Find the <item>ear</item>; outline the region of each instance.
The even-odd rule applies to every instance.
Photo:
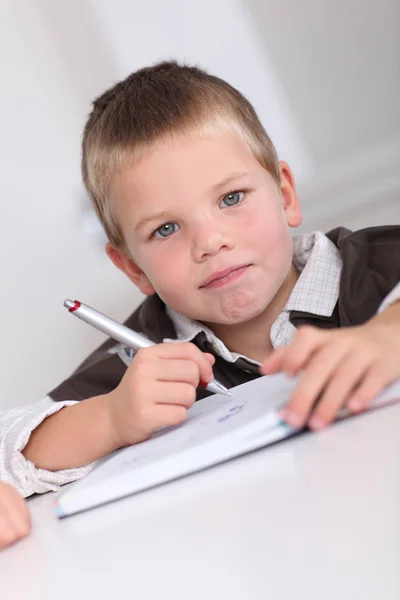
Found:
[[[279,161],[280,176],[281,178],[280,188],[283,201],[283,209],[286,215],[287,222],[290,227],[296,227],[300,225],[302,221],[302,216],[299,202],[296,190],[294,177],[288,164],[283,161]]]
[[[140,268],[126,253],[119,249],[115,248],[112,244],[108,242],[105,247],[106,253],[116,267],[122,271],[140,290],[144,295],[152,295],[156,291],[145,274]]]

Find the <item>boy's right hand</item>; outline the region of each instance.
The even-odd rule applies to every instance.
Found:
[[[216,359],[210,354],[204,353],[190,342],[169,342],[139,350],[117,388],[108,395],[112,430],[115,444],[119,447],[135,444],[148,439],[158,428],[176,425],[185,420],[188,408],[192,406],[196,399],[196,389],[200,382],[209,383],[213,378],[212,366]]]

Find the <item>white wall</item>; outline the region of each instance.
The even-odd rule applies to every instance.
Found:
[[[359,228],[388,221],[400,223],[400,2],[396,0],[302,0],[246,0],[254,26],[258,31],[266,53],[272,60],[313,166],[299,185],[305,216],[303,229],[326,228],[342,222]]]
[[[0,4],[0,51],[2,58],[0,125],[0,204],[1,208],[0,299],[1,330],[0,365],[1,373],[0,408],[37,400],[68,374],[101,337],[70,316],[61,304],[66,297],[77,297],[111,312],[118,317],[124,316],[137,301],[128,282],[109,265],[83,230],[79,205],[80,186],[79,151],[81,128],[89,106],[89,97],[111,81],[109,72],[102,82],[94,77],[96,90],[87,84],[82,93],[77,93],[76,85],[54,40],[54,32],[44,17],[40,2],[3,0]],[[72,51],[75,29],[69,31],[69,42]],[[90,69],[85,75],[90,79]]]
[[[254,105],[280,152],[290,160],[299,178],[304,179],[311,166],[306,146],[294,120],[286,97],[272,63],[268,56],[244,2],[240,0],[203,0],[198,3],[179,0],[141,2],[129,0],[91,0],[94,16],[110,53],[114,55],[119,77],[124,77],[133,70],[160,60],[173,58],[196,64],[222,77],[241,90]]]
[[[68,0],[2,0],[0,7],[0,49],[3,60],[0,102],[0,156],[1,164],[0,193],[2,233],[0,306],[3,338],[0,353],[1,377],[0,408],[35,400],[60,381],[103,337],[69,315],[61,305],[65,297],[76,297],[122,320],[141,300],[131,284],[108,263],[97,241],[88,235],[83,222],[82,193],[79,168],[81,131],[93,97],[134,69],[165,58],[177,58],[200,64],[235,85],[252,100],[280,153],[292,165],[305,199],[306,225],[326,227],[339,217],[352,221],[351,202],[368,202],[361,192],[366,165],[376,164],[376,154],[366,149],[367,134],[375,140],[377,131],[386,134],[377,141],[386,144],[386,156],[397,157],[399,138],[388,139],[386,133],[397,130],[398,79],[387,83],[388,70],[382,74],[371,70],[373,83],[383,88],[373,96],[373,110],[387,108],[382,120],[375,114],[375,130],[368,130],[368,114],[356,115],[357,86],[351,88],[351,104],[332,125],[332,114],[323,112],[324,99],[319,96],[317,86],[308,90],[312,102],[307,105],[308,70],[319,69],[321,54],[327,51],[334,66],[335,53],[325,38],[335,39],[341,21],[333,19],[323,36],[309,34],[325,16],[316,8],[317,0],[305,14],[299,14],[296,1],[268,0],[248,2],[237,0],[202,0],[201,4],[181,0]],[[356,29],[357,40],[352,38],[353,18],[347,28],[346,49],[363,42],[365,28],[378,33],[376,45],[388,60],[398,48],[398,41],[391,36],[390,10],[378,18],[369,1],[369,11],[364,11],[364,30]],[[381,173],[386,173],[387,203],[379,215],[390,221],[399,207],[393,196],[393,168],[383,159],[367,192],[383,189]],[[335,166],[345,147],[345,165],[353,176],[352,192],[336,213],[326,211],[327,199],[346,190],[343,165]],[[376,221],[376,206],[364,211],[364,225]],[[280,40],[287,22],[293,35],[284,37],[285,51]],[[322,182],[314,174],[333,165]],[[325,148],[324,128],[335,137]],[[303,99],[299,104],[293,85],[300,87]],[[295,68],[289,68],[291,55],[299,58]],[[334,74],[341,90],[340,71]],[[314,101],[318,120],[313,124]],[[341,98],[331,97],[331,107]]]

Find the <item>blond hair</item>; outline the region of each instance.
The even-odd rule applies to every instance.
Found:
[[[95,101],[84,130],[82,146],[82,172],[84,183],[101,223],[110,242],[117,248],[126,248],[109,193],[111,178],[133,161],[139,158],[157,142],[175,134],[195,132],[202,135],[221,128],[239,135],[245,142],[259,163],[279,182],[280,176],[276,152],[253,107],[243,95],[225,81],[198,68],[181,65],[173,61],[160,63],[154,66],[140,69],[102,94]]]

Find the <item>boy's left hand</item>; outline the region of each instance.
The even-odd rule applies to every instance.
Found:
[[[307,424],[311,429],[320,429],[333,421],[339,410],[345,407],[351,412],[359,412],[367,408],[373,399],[389,384],[400,377],[400,301],[363,325],[333,330],[325,330],[310,326],[304,326],[298,329],[291,344],[277,349],[266,359],[260,369],[264,375],[282,371],[293,376],[302,370],[297,387],[282,416],[288,424],[295,427],[302,427]]]
[[[16,489],[9,484],[0,482],[0,549],[9,545],[27,536],[30,530],[31,526],[30,516],[26,501],[20,496]]]

